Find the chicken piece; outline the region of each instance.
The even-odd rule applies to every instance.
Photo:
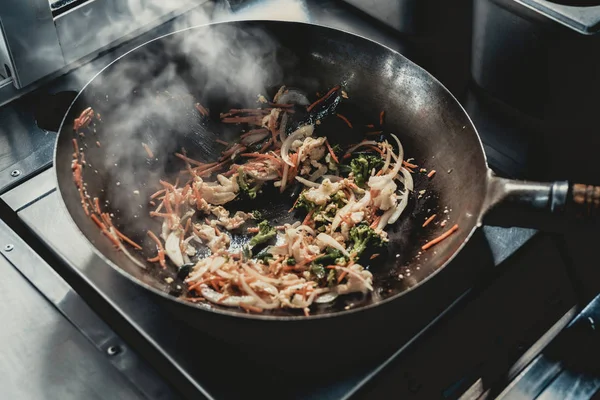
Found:
[[[371,190],[373,204],[381,210],[385,211],[397,205],[397,197],[396,192],[397,186],[393,178],[389,175],[373,176],[368,180],[368,185]]]
[[[199,177],[195,177],[194,186],[200,194],[203,200],[212,205],[220,205],[225,204],[235,199],[239,191],[239,187],[237,183],[237,174],[233,174],[231,178],[228,178],[222,175],[217,175],[217,182],[205,182]]]
[[[347,275],[347,280],[345,284],[341,284],[335,287],[336,292],[339,294],[346,294],[355,292],[359,292],[366,293],[373,290],[372,285],[372,281],[373,277],[371,273],[363,268],[360,264],[355,264],[346,268],[354,272]]]
[[[218,217],[218,219],[211,221],[211,225],[214,226],[219,225],[230,231],[238,228],[244,224],[247,220],[252,218],[251,214],[240,211],[237,211],[233,217],[229,217],[229,212],[227,212],[227,215]]]
[[[331,196],[338,192],[344,185],[344,181],[332,183],[329,179],[325,179],[319,187],[312,188],[308,190],[304,193],[304,197],[309,201],[315,204],[320,205],[324,205],[330,200]]]
[[[250,162],[243,165],[244,172],[251,177],[256,180],[265,181],[269,181],[278,179],[279,177],[280,164],[273,160],[268,159],[261,160]]]
[[[198,233],[197,237],[198,237],[200,241],[206,244],[213,253],[215,253],[222,249],[229,247],[230,242],[230,238],[227,234],[220,232],[219,233],[215,227],[205,224],[196,224],[195,228]]]
[[[165,242],[165,253],[169,258],[177,267],[181,267],[185,263],[183,255],[181,251],[180,244],[180,238],[183,232],[179,229],[174,231],[170,232]]]

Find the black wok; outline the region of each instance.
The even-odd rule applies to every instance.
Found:
[[[565,215],[577,208],[586,212],[598,203],[598,190],[591,187],[571,186],[567,183],[529,183],[498,179],[490,171],[475,127],[457,100],[430,74],[401,55],[370,40],[332,29],[302,23],[261,21],[227,23],[188,29],[151,41],[116,60],[87,84],[66,113],[58,136],[55,159],[58,187],[69,215],[100,256],[115,269],[156,296],[169,310],[200,330],[249,349],[289,355],[335,354],[335,361],[359,360],[362,355],[377,353],[394,342],[414,301],[410,297],[432,282],[465,245],[487,215],[497,223],[538,226],[552,215]],[[83,174],[90,196],[98,196],[120,229],[147,249],[153,248],[144,231],[158,226],[149,217],[148,196],[158,188],[153,184],[166,175],[174,175],[184,166],[171,154],[184,146],[192,159],[215,159],[223,148],[214,139],[231,137],[232,132],[200,117],[187,100],[192,96],[211,110],[212,117],[232,106],[257,99],[251,69],[257,66],[270,72],[260,83],[271,91],[283,83],[313,94],[341,83],[350,96],[344,113],[357,123],[378,121],[380,110],[386,110],[385,130],[396,133],[404,144],[406,155],[421,166],[438,171],[433,180],[416,173],[416,189],[407,214],[390,230],[389,250],[385,261],[371,267],[375,277],[375,292],[368,296],[351,296],[312,311],[310,318],[291,311],[254,315],[235,309],[185,302],[169,294],[181,282],[167,283],[164,278],[175,274],[144,262],[151,253],[141,252],[135,256],[148,267],[143,270],[117,251],[83,211],[71,172],[73,121],[88,105],[101,115],[103,121],[78,138],[88,164]],[[293,217],[288,212],[292,199],[273,191],[254,204],[238,204],[242,208],[260,208],[269,219],[283,222]],[[456,223],[460,229],[447,240],[420,255],[422,245]],[[442,216],[447,208],[449,225],[420,228],[426,217],[434,213]],[[210,44],[226,40],[231,49],[210,55]],[[149,161],[141,146],[142,141],[156,150],[159,161]],[[353,132],[346,132],[336,140],[354,141]],[[427,192],[420,199],[416,192],[424,188]],[[228,68],[238,72],[239,76],[233,79]]]

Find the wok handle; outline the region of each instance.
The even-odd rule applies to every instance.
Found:
[[[490,176],[488,182],[488,190],[484,205],[485,214],[483,220],[483,224],[499,226],[517,226],[557,232],[564,231],[565,227],[578,221],[593,220],[596,215],[600,213],[600,186],[595,186],[580,184],[571,184],[567,181],[545,182],[520,181]]]

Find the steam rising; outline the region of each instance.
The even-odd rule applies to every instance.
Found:
[[[213,161],[224,148],[214,140],[224,134],[216,123],[204,121],[193,105],[197,101],[211,109],[212,116],[230,106],[257,107],[257,97],[283,82],[282,67],[276,62],[279,49],[276,39],[254,25],[218,24],[175,34],[142,47],[124,57],[96,78],[88,89],[84,100],[100,114],[103,122],[97,125],[97,139],[101,142],[102,148],[93,149],[88,140],[87,158],[93,169],[100,169],[98,186],[106,188],[105,194],[120,226],[127,226],[128,233],[148,230],[148,212],[155,207],[147,206],[148,195],[159,189],[155,184],[167,174],[173,181],[182,164],[173,162],[173,153],[185,147],[189,155],[201,161]],[[152,1],[150,8],[137,0],[129,0],[128,7],[133,14],[150,21],[166,11],[163,1]],[[205,24],[210,20],[205,13],[194,12],[177,22],[176,28]],[[155,154],[155,160],[148,160],[141,143],[147,143]],[[114,25],[99,35],[109,34]],[[183,184],[189,177],[182,177]]]

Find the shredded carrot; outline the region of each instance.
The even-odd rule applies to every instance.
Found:
[[[240,156],[252,158],[256,158],[269,159],[281,164],[281,160],[273,155],[254,152],[252,153],[244,153]]]
[[[367,132],[366,135],[378,135],[383,133],[383,131],[375,131],[371,132]]]
[[[247,116],[227,117],[222,119],[221,122],[224,123],[230,123],[235,124],[242,123],[246,123],[260,126],[262,123],[262,118],[259,114],[259,116]]]
[[[341,119],[347,124],[350,129],[354,128],[353,127],[351,123],[344,115],[337,113],[336,116]]]
[[[77,141],[74,137],[72,140],[72,141],[76,158],[80,157],[79,156],[79,149]]]
[[[423,223],[422,227],[426,227],[428,225],[435,219],[437,215],[435,214],[432,215]]]
[[[166,190],[165,189],[161,189],[150,196],[150,199],[154,199],[162,194],[166,192]]]
[[[214,165],[214,163],[210,164],[203,163],[190,158],[180,153],[175,153],[175,156],[193,165],[195,165],[201,167],[206,167],[210,165]]]
[[[342,280],[346,277],[347,273],[347,271],[342,271],[342,272],[339,276],[337,280],[338,285]]]
[[[203,116],[208,116],[209,114],[208,110],[199,103],[197,103],[196,102],[195,107]]]
[[[306,216],[302,223],[303,225],[307,225],[309,223],[314,212],[314,210],[311,210]]]
[[[227,164],[231,162],[230,158],[214,166],[201,171],[197,173],[201,176],[208,176],[214,172],[221,168]]]
[[[120,243],[108,230],[104,229],[103,228],[102,233],[106,236],[107,236],[116,247],[120,247]]]
[[[331,156],[335,163],[338,164],[340,163],[339,160],[335,154],[327,139],[326,138],[325,142]]]
[[[248,227],[247,230],[248,233],[257,233],[259,232],[259,228],[257,227]]]
[[[148,158],[152,159],[154,158],[154,154],[150,148],[146,143],[142,143],[142,147],[143,147],[148,157]]]
[[[152,231],[148,231],[147,233],[150,238],[156,243],[158,249],[163,249],[163,246],[159,239]]]
[[[437,170],[431,170],[427,175],[428,178],[432,178],[435,175],[436,171]]]
[[[243,303],[239,303],[239,306],[248,312],[254,312],[259,313],[263,311],[261,308]]]
[[[96,213],[101,214],[100,206],[98,197],[94,197],[94,208],[96,212]]]
[[[370,260],[372,260],[380,256],[380,253],[376,253],[370,256]]]
[[[459,227],[457,223],[454,226],[444,233],[438,237],[434,239],[422,246],[422,250],[426,250],[439,243],[447,238],[457,231]]]
[[[307,108],[308,113],[309,112],[316,106],[322,102],[332,94],[336,91],[340,89],[340,86],[338,85],[334,87],[323,96],[321,97],[313,103]]]
[[[260,128],[256,129],[253,129],[241,135],[240,138],[244,138],[251,135],[259,133],[268,133],[268,130],[265,128]]]
[[[380,116],[380,125],[383,125],[384,121],[385,111],[381,111]]]
[[[403,160],[402,164],[403,164],[404,167],[413,169],[418,168],[418,165],[413,164]]]
[[[136,243],[128,237],[122,233],[115,227],[113,226],[112,228],[119,238],[120,238],[129,244],[133,247],[138,250],[142,250],[142,247]]]
[[[365,126],[368,128],[374,128],[375,127],[374,124],[369,124]]]
[[[380,220],[381,220],[381,216],[377,216],[371,224],[370,226],[373,230],[378,225]]]
[[[96,225],[101,229],[106,229],[106,227],[102,221],[94,214],[93,215],[92,213],[91,218]]]
[[[371,145],[365,145],[364,147],[370,148],[371,149],[381,154],[382,155],[384,154],[383,150],[382,150],[378,147]]]
[[[216,142],[223,145],[228,146],[229,146],[229,143],[225,141],[220,139],[216,139],[215,142]]]
[[[157,212],[151,211],[150,214],[151,217],[159,217],[166,218],[171,217],[171,214]]]
[[[258,152],[261,153],[265,152],[274,142],[272,136],[261,148]]]

